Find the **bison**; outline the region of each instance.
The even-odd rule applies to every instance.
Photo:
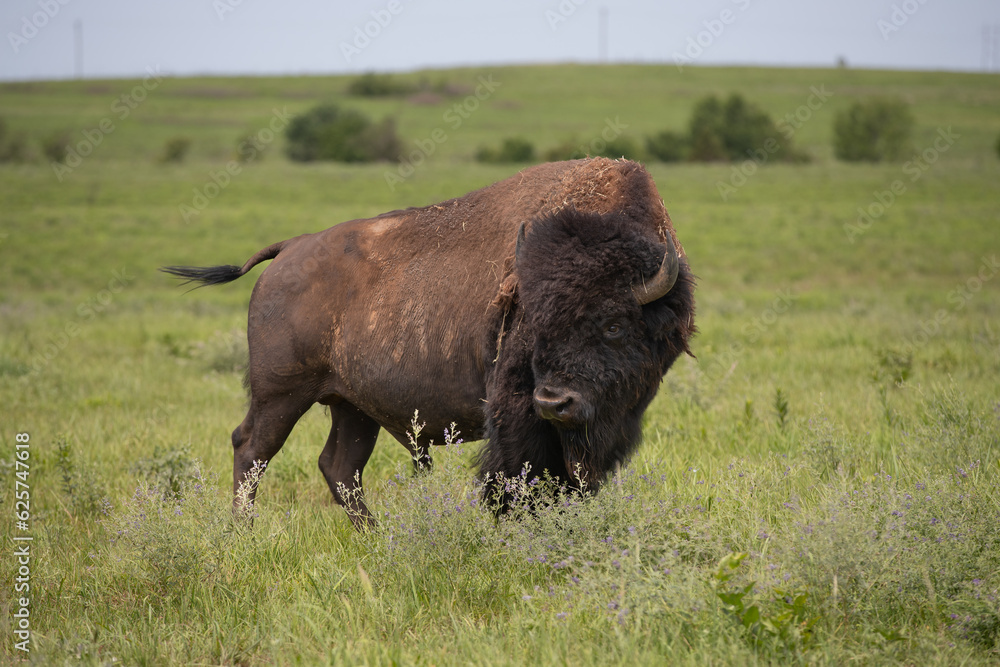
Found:
[[[536,474],[545,471],[577,489],[596,490],[610,471],[630,457],[639,442],[641,418],[665,374],[694,334],[694,278],[649,172],[636,162],[596,158],[537,165],[483,189],[434,205],[391,212],[278,242],[257,252],[243,266],[163,267],[165,272],[205,285],[228,284],[264,260],[273,260],[252,289],[248,319],[250,405],[245,418],[232,434],[234,493],[256,461],[268,462],[280,449],[297,421],[315,402],[328,406],[332,424],[318,463],[336,502],[344,506],[358,529],[374,522],[361,494],[363,472],[381,427],[409,449],[417,467],[431,464],[426,438],[411,442],[406,433],[415,409],[426,424],[423,433],[440,433],[451,424],[485,442],[478,461],[481,476],[489,482],[518,475],[527,463]]]

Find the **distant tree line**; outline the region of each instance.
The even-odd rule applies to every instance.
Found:
[[[793,130],[776,123],[764,110],[735,92],[724,99],[711,94],[695,104],[685,130],[664,129],[637,141],[611,120],[596,138],[582,142],[572,138],[539,151],[531,141],[517,136],[502,138],[497,146],[479,146],[473,154],[474,160],[485,163],[528,163],[602,156],[669,163],[684,162],[735,162],[750,159],[758,161],[806,162],[810,156],[792,145]],[[286,155],[293,161],[307,162],[325,160],[353,163],[398,160],[405,149],[392,116],[376,121],[360,111],[324,102],[292,118],[284,128]],[[901,160],[912,148],[914,119],[910,106],[900,99],[876,97],[857,101],[836,114],[833,126],[833,152],[837,159],[850,162]],[[389,75],[368,73],[351,80],[345,91],[352,97],[414,96],[415,103],[425,103],[468,92],[443,80],[432,85],[426,78],[415,84],[398,81]],[[12,132],[0,117],[0,162],[25,162],[35,158],[24,132]],[[72,152],[72,134],[64,129],[40,140],[41,153],[53,163],[64,163]],[[163,163],[182,163],[193,145],[189,137],[172,137],[166,141],[158,160]],[[265,147],[251,132],[237,137],[237,158],[242,164],[263,155]],[[1000,136],[993,147],[1000,158]]]
[[[696,102],[685,133],[667,129],[644,138],[644,151],[630,137],[622,136],[588,147],[570,140],[541,154],[545,160],[561,160],[597,155],[663,162],[705,162],[753,160],[760,163],[766,161],[807,162],[809,155],[793,146],[790,128],[780,128],[767,113],[738,94],[733,94],[723,100],[713,95]],[[910,148],[914,122],[909,106],[898,99],[873,98],[857,102],[837,114],[834,124],[834,154],[842,161],[877,161],[901,159]],[[481,147],[474,156],[481,162],[530,162],[535,160],[536,152],[533,144],[521,138],[505,138],[499,148]],[[1000,138],[996,148],[1000,156]]]

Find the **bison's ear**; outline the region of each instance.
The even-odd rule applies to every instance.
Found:
[[[684,263],[675,285],[668,295],[643,307],[643,318],[649,331],[653,332],[654,338],[665,342],[670,350],[671,362],[673,356],[685,352],[694,356],[688,346],[689,339],[698,331],[694,324],[695,306],[693,295],[694,280]]]

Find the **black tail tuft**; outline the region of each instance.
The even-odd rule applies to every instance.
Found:
[[[197,282],[202,284],[197,287],[225,284],[240,278],[243,274],[241,267],[233,265],[222,265],[209,267],[173,266],[160,267],[160,270],[177,277],[186,279],[182,284]]]

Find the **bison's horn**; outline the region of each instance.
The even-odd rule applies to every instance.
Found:
[[[649,278],[645,278],[638,284],[633,284],[632,289],[639,305],[644,305],[652,302],[666,295],[675,284],[679,268],[679,258],[669,230],[666,235],[667,248],[662,263],[656,274]]]

